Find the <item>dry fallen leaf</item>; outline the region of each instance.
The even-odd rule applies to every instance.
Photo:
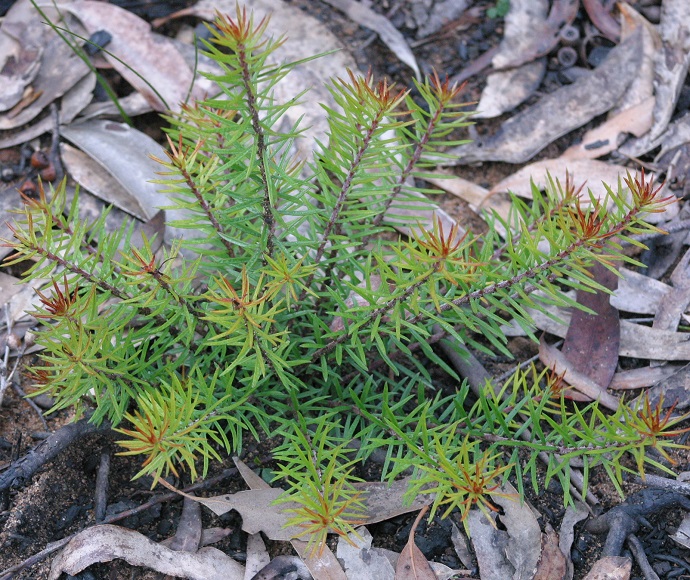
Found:
[[[245,566],[245,575],[244,580],[250,580],[266,566],[270,563],[270,558],[264,542],[260,534],[249,534],[247,541],[247,556]]]
[[[654,359],[672,361],[690,361],[690,342],[688,333],[659,330],[623,319],[621,319],[621,340],[619,356],[646,359]],[[533,320],[537,328],[564,339],[570,319],[570,313],[563,309],[549,307],[550,316],[529,308],[528,313]],[[518,335],[511,328],[505,327],[506,334],[512,336]]]
[[[420,512],[411,528],[407,542],[398,559],[395,572],[395,580],[436,580],[436,576],[434,572],[426,558],[416,545],[414,539],[414,535],[419,523],[428,510],[428,507],[424,507]]]
[[[160,145],[143,133],[124,124],[106,120],[93,120],[64,127],[60,133],[86,153],[117,181],[130,197],[137,200],[138,208],[133,205],[122,208],[135,215],[142,211],[144,217],[150,219],[156,214],[159,208],[169,204],[168,195],[159,193],[159,186],[151,182],[161,169],[161,165],[148,156],[153,155],[162,159],[166,159],[164,151]],[[128,206],[127,200],[117,198],[123,206]],[[114,202],[116,198],[112,198],[108,202]]]
[[[573,369],[585,375],[604,388],[608,388],[617,367],[620,342],[620,333],[619,312],[610,302],[610,294],[602,290],[588,291],[577,289],[577,302],[582,306],[589,309],[592,313],[578,309],[574,309],[562,349],[562,353]],[[588,270],[594,281],[611,291],[615,290],[618,284],[618,276],[600,263],[595,263]]]
[[[90,70],[87,66],[64,41],[55,34],[47,37],[38,72],[31,84],[31,89],[36,98],[26,103],[26,107],[13,109],[0,115],[0,130],[7,130],[24,126],[33,120],[49,105],[67,93],[77,85],[81,79],[91,74]]]
[[[661,7],[661,16],[659,29],[662,45],[661,51],[657,53],[655,61],[655,82],[656,102],[654,110],[654,123],[649,133],[639,139],[633,140],[621,147],[621,152],[632,157],[637,157],[649,151],[655,146],[655,141],[665,130],[676,108],[676,104],[690,65],[690,4],[685,0],[664,0]]]
[[[572,23],[576,16],[579,5],[579,0],[554,0],[547,18],[546,11],[549,2],[530,0],[511,0],[509,12],[506,17],[506,28],[504,38],[501,43],[499,52],[493,59],[492,63],[495,69],[514,68],[549,53],[559,43],[559,33],[562,28]]]
[[[85,190],[90,192],[107,203],[115,206],[133,215],[141,220],[147,220],[147,214],[139,204],[138,199],[122,186],[104,166],[89,155],[78,149],[66,143],[60,143],[62,161],[69,175]]]
[[[480,572],[480,580],[504,580],[513,578],[514,568],[506,557],[505,550],[509,537],[507,532],[503,530],[498,530],[494,521],[497,516],[493,513],[489,514],[493,521],[490,522],[486,515],[477,509],[471,509],[467,517],[469,528],[469,535]]]
[[[175,551],[154,542],[138,532],[113,525],[96,525],[76,534],[52,562],[49,580],[57,580],[63,572],[74,576],[92,564],[99,562],[107,562],[117,559],[123,559],[133,566],[146,567],[164,574],[195,580],[244,580],[244,567],[218,549],[211,547],[203,548],[194,553],[182,551]]]
[[[604,183],[616,188],[619,179],[625,178],[630,170],[623,167],[592,159],[570,159],[561,157],[553,159],[546,159],[529,164],[502,180],[491,188],[491,194],[509,191],[517,196],[531,199],[532,195],[531,183],[533,182],[540,189],[545,189],[547,182],[547,174],[558,180],[564,185],[566,173],[571,175],[576,186],[585,183],[585,191],[591,190],[596,199],[603,199],[607,193]]]
[[[372,547],[373,538],[365,526],[356,528],[357,535],[349,532],[347,540],[339,537],[336,555],[343,564],[348,580],[394,580],[395,570],[388,558]]]
[[[538,88],[542,81],[546,70],[546,58],[542,58],[513,69],[493,72],[489,74],[474,116],[475,119],[494,118],[512,110],[529,98]]]
[[[565,86],[545,96],[535,105],[517,114],[503,124],[500,130],[488,138],[450,149],[447,153],[456,156],[455,163],[462,164],[493,160],[514,163],[524,163],[554,140],[583,125],[595,117],[613,108],[622,97],[637,73],[641,58],[642,34],[638,31],[612,49],[605,61],[588,75],[572,85]]]
[[[308,549],[308,543],[305,541],[294,539],[291,542],[292,546],[304,562],[313,576],[319,580],[348,580],[336,557],[328,546],[324,546],[320,554]],[[262,490],[271,489],[268,483],[267,483],[257,475],[243,462],[238,458],[234,456],[233,460],[240,473],[247,484],[253,490]]]
[[[515,570],[512,577],[515,580],[531,580],[540,558],[542,541],[540,526],[535,515],[535,511],[526,500],[520,501],[518,491],[507,481],[501,488],[501,494],[506,494],[510,497],[497,494],[491,498],[503,508],[503,512],[499,517],[508,534],[508,538],[505,548],[506,557]]]
[[[189,96],[193,100],[205,96],[200,88],[193,83],[193,71],[188,65],[172,40],[162,36],[152,34],[151,27],[148,23],[131,12],[112,4],[87,0],[78,0],[63,7],[76,16],[84,26],[89,34],[99,31],[107,31],[112,38],[102,55],[137,91],[144,95],[155,110],[163,112],[170,110],[177,112]]]
[[[565,511],[559,530],[559,547],[562,553],[566,558],[566,580],[572,580],[573,574],[573,564],[570,555],[575,536],[575,525],[589,516],[590,511],[587,505],[581,502],[575,502],[575,506],[568,506]]]
[[[562,580],[566,577],[567,563],[566,558],[559,548],[559,540],[558,535],[548,523],[546,525],[546,531],[542,536],[541,556],[532,580]]]
[[[639,103],[618,113],[597,127],[585,133],[580,143],[571,146],[561,155],[561,159],[587,158],[592,159],[606,155],[617,149],[629,133],[639,137],[646,133],[652,126],[652,113],[655,101],[652,96]]]
[[[19,0],[13,3],[3,18],[0,27],[0,85],[2,89],[0,93],[0,111],[6,111],[12,108],[20,101],[38,73],[44,48],[44,35],[47,34],[46,27],[35,17],[36,13],[29,0]]]

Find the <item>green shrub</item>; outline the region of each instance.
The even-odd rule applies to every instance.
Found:
[[[514,475],[521,493],[524,480],[537,486],[536,457],[542,450],[550,454],[545,483],[556,476],[564,485],[568,502],[569,460],[579,456],[588,468],[601,463],[616,483],[620,481],[622,455],[632,452],[642,470],[649,446],[664,451],[673,423],[650,406],[604,413],[595,402],[577,409],[563,401],[558,378],[535,369],[516,373],[497,395],[490,386],[476,399],[436,350],[439,340],[453,338],[457,347],[508,353],[501,325],[511,318],[530,330],[528,307],[543,308],[531,296],[538,289],[547,302],[572,306],[563,288],[598,288],[586,269],[594,262],[633,261],[622,253],[620,243],[631,234],[655,230],[641,219],[664,205],[644,178],[632,179],[599,202],[553,180],[544,195],[535,189],[531,204],[515,199],[510,220],[487,214],[488,232],[479,237],[435,222],[426,229],[402,210],[420,202],[420,178],[439,159],[453,132],[467,124],[467,115],[454,100],[459,90],[435,76],[416,86],[420,104],[409,93],[352,73],[332,81],[329,89],[338,108],[328,108],[329,141],[319,145],[308,165],[292,158],[291,149],[301,129],[279,130],[284,115],[296,101],[280,103],[271,96],[274,85],[289,74],[294,65],[272,66],[267,58],[282,41],[265,39],[265,21],[256,25],[239,9],[235,20],[220,16],[207,52],[225,71],[214,78],[223,93],[171,117],[170,150],[161,175],[175,209],[187,216],[171,225],[194,233],[157,255],[146,240],[141,248],[131,247],[129,225],[112,235],[104,230],[105,215],[90,225],[78,219],[78,198],[67,207],[65,187],[31,200],[13,227],[11,263],[33,260],[26,279],[52,279],[41,291],[39,344],[44,347],[41,365],[34,369],[36,392],[55,396],[55,410],[73,407],[96,423],[108,420],[123,435],[122,448],[145,459],[140,473],[158,478],[186,467],[192,478],[206,474],[210,462],[241,450],[245,436],[282,438],[275,455],[298,508],[293,519],[321,541],[328,529],[345,534],[361,515],[361,499],[353,486],[355,465],[379,449],[384,451],[383,478],[412,473],[411,494],[433,494],[433,513],[491,507],[490,498],[504,478]],[[443,368],[455,385],[452,393],[437,387],[428,369]],[[412,230],[407,238],[389,224],[398,222]]]

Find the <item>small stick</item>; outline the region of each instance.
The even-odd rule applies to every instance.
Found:
[[[95,519],[98,524],[105,519],[106,514],[108,487],[110,468],[110,461],[111,455],[109,450],[106,450],[101,453],[99,469],[97,474],[94,504]]]

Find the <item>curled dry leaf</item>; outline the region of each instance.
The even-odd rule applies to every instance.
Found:
[[[176,551],[156,543],[138,532],[113,525],[99,525],[88,528],[74,536],[62,551],[52,562],[49,580],[57,580],[63,572],[74,576],[92,564],[99,562],[107,562],[117,559],[122,559],[134,566],[146,567],[164,574],[195,580],[242,580],[244,575],[244,567],[218,549],[210,547],[204,548],[195,553]]]
[[[621,34],[621,28],[620,24],[610,11],[610,8],[605,8],[603,0],[583,0],[582,2],[587,14],[592,22],[601,33],[607,38],[613,42],[618,42]]]
[[[641,62],[642,33],[637,31],[611,50],[605,61],[587,76],[575,83],[561,88],[544,97],[535,105],[519,113],[504,123],[497,133],[481,141],[453,148],[448,152],[457,157],[455,163],[465,164],[480,161],[503,161],[513,163],[524,163],[551,142],[612,108],[621,98],[636,75]]]

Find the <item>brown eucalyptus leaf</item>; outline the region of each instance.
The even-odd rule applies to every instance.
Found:
[[[374,11],[366,4],[357,0],[321,0],[326,3],[345,13],[351,20],[377,33],[381,39],[399,59],[413,70],[417,79],[421,80],[421,74],[415,57],[402,34],[398,31],[386,17]]]
[[[495,69],[504,69],[517,67],[549,53],[559,43],[559,33],[562,27],[571,24],[576,17],[579,4],[579,0],[554,0],[548,15],[546,17],[547,2],[528,0],[511,0],[509,12],[506,17],[506,28],[504,38],[501,43],[499,52],[493,59],[492,63]]]
[[[139,92],[144,95],[154,109],[163,112],[170,110],[176,113],[189,96],[194,100],[205,96],[199,86],[193,83],[193,72],[177,49],[173,41],[160,35],[154,35],[149,24],[131,12],[112,4],[87,0],[79,0],[63,7],[79,19],[89,34],[102,30],[108,32],[112,38],[103,54],[106,60]]]
[[[523,164],[551,142],[612,108],[622,97],[637,73],[641,61],[642,33],[637,31],[611,50],[605,61],[588,75],[577,82],[559,89],[544,97],[535,105],[517,114],[503,124],[500,130],[488,138],[453,148],[448,152],[456,157],[455,163],[465,164],[489,160]]]
[[[619,311],[610,304],[610,295],[601,289],[590,293],[579,288],[575,297],[579,304],[593,312],[574,309],[562,349],[562,353],[573,369],[585,375],[604,388],[608,387],[617,368],[620,343]],[[616,289],[618,282],[618,276],[600,263],[595,263],[588,269],[594,281],[611,291]]]
[[[414,535],[421,518],[426,513],[427,509],[423,509],[418,516],[413,525],[410,531],[407,544],[403,549],[398,559],[395,572],[395,580],[436,580],[436,576],[434,572],[426,558],[416,545],[414,541]]]
[[[532,580],[563,580],[566,578],[567,566],[566,558],[559,548],[559,540],[558,535],[548,523],[546,525],[546,533],[541,534],[541,556]]]
[[[619,400],[607,392],[604,386],[596,383],[586,375],[574,369],[564,355],[554,347],[548,344],[543,337],[540,340],[539,354],[541,362],[547,367],[551,369],[558,375],[563,374],[565,382],[591,399],[598,400],[601,405],[613,411],[617,410],[619,405]]]
[[[244,575],[244,567],[218,549],[211,547],[202,548],[195,553],[175,551],[154,542],[138,532],[113,525],[96,525],[76,534],[52,562],[49,580],[56,580],[64,573],[74,576],[92,564],[120,559],[126,560],[130,565],[146,567],[164,574],[194,580],[242,580]]]
[[[682,332],[673,332],[656,329],[622,319],[620,323],[621,331],[621,338],[619,356],[646,359],[654,359],[672,361],[685,361],[690,360],[690,334]],[[556,308],[549,308],[550,316],[533,309],[528,309],[531,318],[539,329],[564,339],[570,319],[570,313],[562,309]],[[560,322],[553,319],[552,315],[556,317]]]

